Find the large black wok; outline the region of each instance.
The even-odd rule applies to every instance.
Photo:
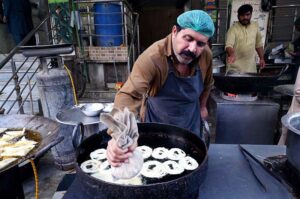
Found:
[[[84,140],[77,149],[77,159],[76,170],[78,179],[86,193],[93,198],[97,198],[101,199],[108,198],[120,198],[124,199],[143,198],[152,199],[173,198],[186,198],[184,199],[197,198],[199,189],[206,175],[207,165],[207,148],[203,141],[195,135],[184,129],[174,126],[164,124],[150,123],[139,123],[138,126],[140,136],[138,142],[139,145],[147,145],[153,148],[163,146],[168,148],[177,147],[183,149],[188,154],[197,160],[200,166],[194,171],[176,177],[171,177],[161,182],[159,181],[150,184],[142,185],[119,185],[106,182],[97,179],[83,172],[80,168],[80,164],[89,158],[89,153],[96,149],[106,147],[107,143],[110,138],[107,134],[105,129],[98,134],[95,134]]]
[[[38,147],[34,149],[30,153],[23,157],[21,157],[15,162],[11,164],[7,167],[1,170],[0,171],[1,172],[5,171],[23,162],[28,159],[34,159],[39,157],[42,155],[52,147],[58,143],[63,140],[63,137],[59,137],[58,134],[59,124],[56,122],[46,118],[37,116],[29,115],[0,115],[0,128],[21,129],[25,127],[27,129],[26,133],[29,138],[32,137],[38,141],[39,141]]]
[[[270,90],[273,86],[277,85],[276,82],[279,77],[287,70],[289,66],[288,65],[283,67],[279,73],[275,74],[271,74],[265,73],[263,69],[260,73],[214,73],[213,76],[215,82],[214,83],[215,87],[220,90],[224,92],[233,93],[239,93],[239,94],[255,92],[264,92]]]
[[[18,165],[28,159],[37,159],[41,156],[53,146],[60,142],[64,137],[58,137],[59,124],[56,122],[46,118],[30,115],[0,115],[0,128],[19,129],[26,128],[26,136],[27,136],[36,140],[39,141],[38,147],[34,149],[29,154],[24,157],[20,158],[6,167],[0,170],[0,195],[7,198],[24,198],[23,188],[22,187],[21,176],[25,175],[20,171],[27,171],[27,169],[19,169]]]
[[[300,113],[298,112],[299,113],[291,113],[284,115],[281,119],[283,125],[288,129],[287,140],[287,149],[286,151],[288,160],[291,165],[300,172],[300,158],[299,154],[300,148]]]

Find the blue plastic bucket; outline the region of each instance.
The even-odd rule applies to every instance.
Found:
[[[94,16],[94,21],[95,31],[96,35],[100,35],[101,36],[97,36],[97,45],[100,46],[118,46],[122,44],[122,22],[121,7],[119,4],[115,3],[95,3],[94,6],[95,15]]]

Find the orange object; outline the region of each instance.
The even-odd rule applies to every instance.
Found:
[[[116,82],[115,87],[116,90],[120,90],[122,87],[124,83],[122,82]]]
[[[230,93],[226,93],[226,95],[232,97],[236,97],[237,95],[238,94]]]

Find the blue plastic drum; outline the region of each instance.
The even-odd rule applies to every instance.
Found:
[[[121,5],[117,3],[95,3],[94,6],[95,13],[94,18],[95,32],[97,36],[97,45],[100,46],[117,46],[121,45],[123,41],[122,32],[122,24]]]

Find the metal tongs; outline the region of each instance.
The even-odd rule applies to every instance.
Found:
[[[263,182],[254,168],[255,167],[251,161],[253,161],[260,167],[268,174],[272,177],[276,179],[285,189],[287,192],[291,189],[290,188],[283,179],[283,178],[269,170],[265,165],[241,145],[239,145],[239,148],[242,153],[244,157],[247,161],[249,165],[249,167],[252,173],[257,181],[261,186],[263,188],[264,192],[267,192],[268,190],[268,184]],[[266,159],[258,155],[258,157],[264,161]],[[288,194],[290,193],[285,193]]]
[[[253,175],[259,184],[260,184],[264,191],[265,192],[267,191],[266,187],[261,181],[255,172],[253,168],[249,159],[249,157],[253,159],[254,160],[259,164],[261,164],[261,162],[257,159],[250,153],[244,148],[240,145],[239,144],[239,148],[242,153],[242,154],[247,161],[250,169]],[[263,168],[266,170],[264,167]]]

